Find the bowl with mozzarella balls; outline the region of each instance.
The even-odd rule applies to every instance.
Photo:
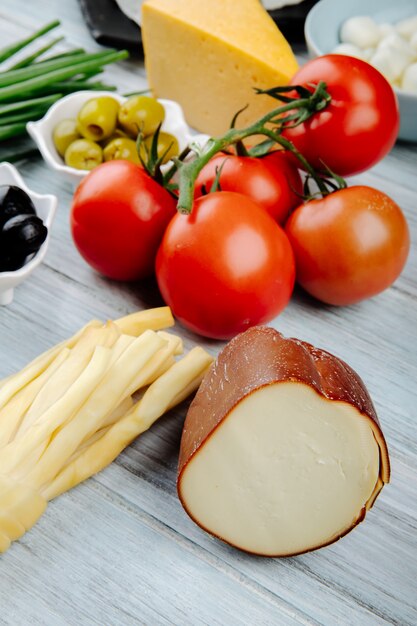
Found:
[[[402,0],[395,2],[391,0],[320,0],[308,14],[305,25],[305,36],[308,49],[312,57],[330,53],[341,54],[360,58],[374,66],[383,74],[393,87],[397,95],[400,109],[400,129],[398,137],[405,141],[417,142],[417,0]]]

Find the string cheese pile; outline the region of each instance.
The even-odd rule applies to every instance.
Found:
[[[113,322],[92,321],[72,337],[41,355],[18,373],[2,381],[0,388],[0,552],[4,552],[36,522],[46,509],[48,501],[78,484],[107,466],[132,440],[145,431],[163,414],[195,391],[212,361],[211,356],[200,347],[196,347],[180,359],[175,358],[184,351],[180,337],[162,330],[175,323],[168,306],[132,314]]]

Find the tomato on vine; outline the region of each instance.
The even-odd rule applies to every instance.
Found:
[[[291,209],[298,205],[302,187],[301,178],[297,169],[288,159],[284,151],[277,151],[260,158],[221,153],[214,156],[200,172],[195,183],[195,197],[199,197],[210,190],[217,177],[220,190],[240,193],[253,199],[256,203],[267,211],[275,221],[282,225],[288,216]]]
[[[177,214],[168,225],[156,258],[156,275],[161,294],[177,319],[194,332],[216,339],[228,339],[252,325],[266,323],[280,313],[288,303],[293,289],[295,276],[294,257],[287,237],[284,232],[264,210],[248,197],[234,192],[218,191],[197,199],[190,215]]]
[[[384,193],[366,186],[354,186],[338,190],[320,199],[311,200],[294,211],[286,223],[285,229],[294,252],[296,263],[297,282],[310,294],[323,302],[334,305],[349,305],[375,295],[387,288],[398,278],[406,262],[410,243],[407,222],[399,206]]]
[[[314,168],[321,169],[326,166],[339,175],[348,176],[361,172],[373,166],[385,156],[393,146],[397,138],[399,127],[399,112],[397,98],[391,86],[382,74],[368,63],[356,58],[335,54],[328,54],[309,61],[295,74],[291,81],[291,85],[304,85],[308,91],[313,91],[313,85],[323,81],[331,98],[327,105],[300,124],[294,125],[289,121],[281,134],[292,143]]]
[[[129,281],[142,279],[153,274],[156,253],[168,222],[176,214],[175,201],[168,191],[151,178],[143,168],[129,161],[115,160],[99,165],[85,177],[75,192],[71,212],[71,229],[74,242],[81,255],[95,270],[112,279]]]

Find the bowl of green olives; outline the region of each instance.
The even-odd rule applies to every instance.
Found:
[[[67,179],[76,184],[92,169],[104,161],[119,159],[126,159],[140,164],[136,143],[139,130],[144,137],[142,158],[145,158],[155,131],[160,127],[158,142],[158,154],[164,158],[162,168],[169,167],[169,160],[176,156],[190,143],[195,139],[187,125],[180,105],[173,101],[162,99],[158,100],[147,95],[139,94],[127,98],[111,92],[89,91],[80,91],[66,96],[55,103],[41,120],[28,123],[27,130],[36,143],[46,163],[53,169],[61,174]]]
[[[50,237],[50,231],[57,207],[57,198],[52,195],[45,195],[36,193],[28,188],[14,166],[5,162],[0,164],[0,305],[6,305],[13,301],[14,288],[28,277],[42,261],[47,251]]]

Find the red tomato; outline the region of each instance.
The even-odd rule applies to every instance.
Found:
[[[290,82],[294,85],[301,84],[311,89],[308,84],[324,81],[332,98],[331,102],[323,111],[316,113],[306,122],[292,129],[284,129],[283,136],[292,141],[296,147],[315,168],[322,169],[324,164],[339,175],[348,176],[370,168],[384,157],[394,145],[399,130],[399,115],[397,99],[391,86],[378,70],[362,60],[342,55],[328,54],[310,61],[297,72]]]
[[[199,174],[195,185],[196,197],[202,196],[204,187],[208,193],[216,177],[216,171],[221,168],[220,181],[221,190],[241,193],[249,197],[268,212],[278,223],[284,224],[290,210],[299,204],[300,200],[292,190],[292,187],[301,193],[302,189],[301,178],[297,170],[285,157],[283,153],[280,157],[273,157],[272,154],[262,158],[243,157],[234,155],[220,154],[215,155]]]
[[[128,161],[116,160],[99,165],[85,177],[75,192],[71,212],[71,223],[72,235],[76,246],[83,257],[95,270],[110,278],[118,280],[138,280],[153,274],[156,253],[167,224],[176,212],[176,203],[169,193],[148,176],[142,168]]]
[[[299,163],[294,164],[292,156],[289,152],[282,150],[273,150],[264,157],[262,159],[263,163],[274,173],[278,171],[284,174],[288,185],[289,201],[290,211],[296,208],[300,203],[300,198],[303,194],[303,182],[298,169]]]
[[[198,333],[211,338],[228,339],[252,325],[268,322],[286,306],[293,290],[295,271],[293,254],[285,233],[267,213],[246,196],[231,192],[215,192],[196,200],[191,215],[177,214],[169,224],[157,255],[156,272],[159,288],[166,303],[171,307],[174,314],[185,326]]]
[[[382,192],[365,186],[354,186],[332,193],[324,198],[310,201],[293,212],[287,222],[285,229],[292,245],[296,260],[297,282],[309,293],[325,303],[336,305],[348,305],[372,296],[387,288],[400,274],[405,264],[409,249],[409,233],[405,218],[399,206]]]

